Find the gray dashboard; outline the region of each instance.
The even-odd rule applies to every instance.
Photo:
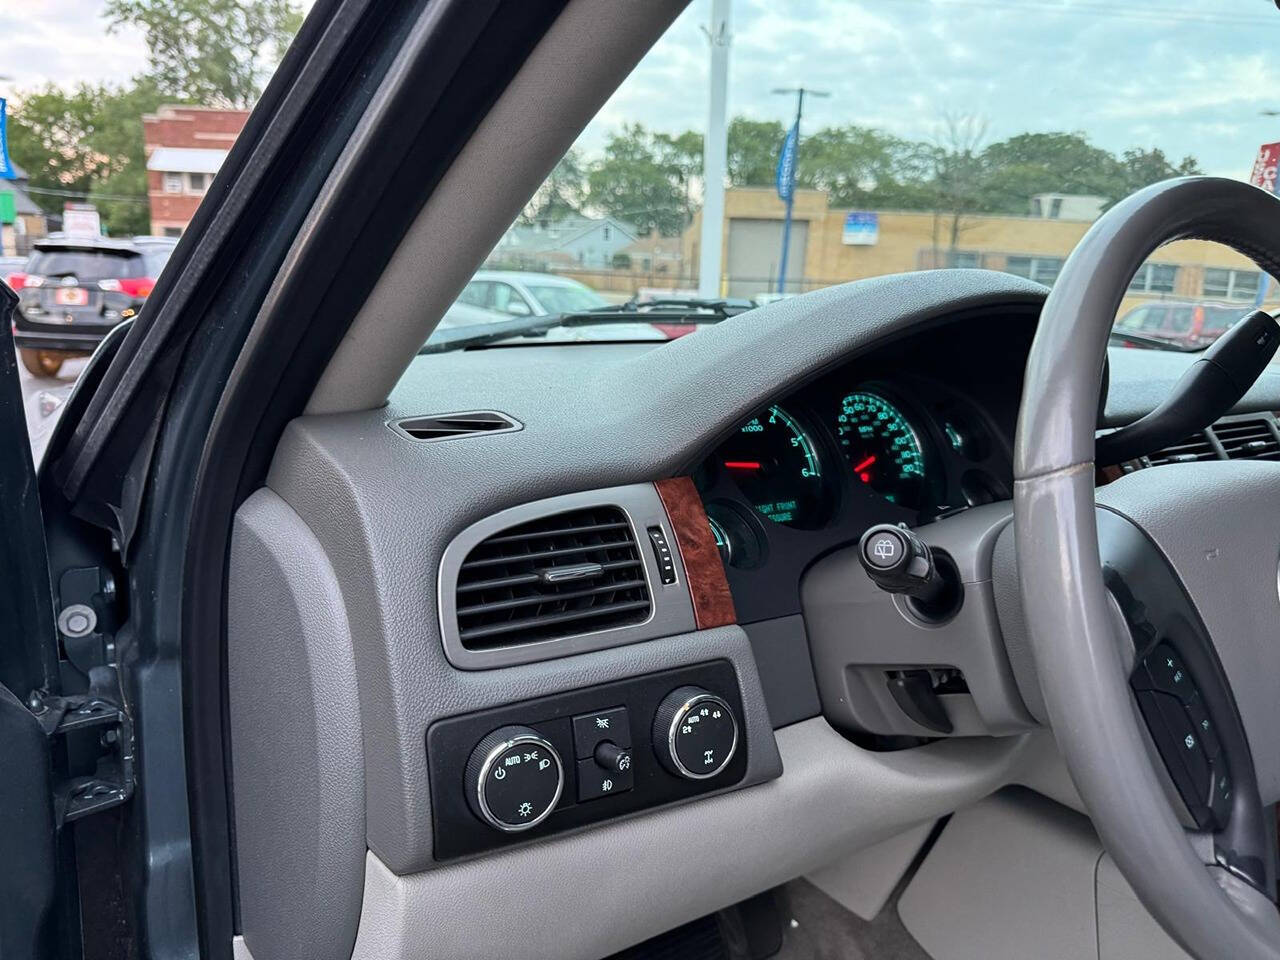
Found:
[[[236,802],[240,842],[260,845],[251,862],[260,875],[241,880],[264,898],[243,906],[246,933],[280,948],[269,955],[297,955],[310,940],[288,946],[298,923],[264,911],[271,884],[299,884],[298,872],[311,869],[332,944],[351,943],[357,919],[351,888],[362,872],[356,847],[365,845],[388,875],[409,876],[440,868],[433,856],[431,794],[423,737],[432,724],[458,715],[716,659],[728,662],[736,673],[750,752],[744,778],[723,792],[751,793],[784,773],[773,728],[813,714],[778,703],[790,688],[761,682],[761,651],[739,624],[642,639],[626,645],[486,669],[461,669],[445,655],[437,590],[441,560],[458,533],[500,511],[547,498],[655,481],[690,472],[759,409],[881,352],[901,365],[911,354],[893,350],[905,338],[956,337],[960,321],[999,313],[1020,323],[1026,335],[990,349],[997,362],[955,372],[950,385],[981,403],[1003,443],[1011,437],[1025,347],[1047,290],[1000,272],[956,270],[885,277],[834,287],[755,310],[670,343],[530,345],[425,356],[415,360],[383,410],[299,417],[286,428],[266,483],[240,510],[234,542],[230,647],[233,704],[246,702],[285,666],[260,654],[265,645],[295,646],[311,677],[306,697],[278,707],[292,716],[293,743],[272,743],[233,721],[232,746],[237,781],[259,773],[275,784],[313,784],[325,819],[322,830],[261,814],[276,800],[269,791],[252,795],[255,810]],[[1113,350],[1108,421],[1132,419],[1154,404],[1152,381],[1174,380],[1188,360],[1178,355]],[[472,410],[497,410],[519,422],[521,430],[431,442],[414,441],[387,425],[395,420]],[[808,664],[797,583],[778,579],[789,599],[752,615],[774,661]],[[341,603],[283,606],[261,601],[263,593],[285,594],[289,581],[335,584]],[[311,864],[273,870],[269,850],[307,829],[305,840],[318,852]],[[1240,409],[1280,408],[1280,376],[1266,375]],[[315,707],[331,694],[345,721],[341,750],[327,745],[325,710]],[[811,551],[814,557],[855,536],[871,513],[853,515]],[[715,802],[693,798],[662,816],[697,818]],[[568,840],[545,840],[501,854],[515,858]],[[590,844],[591,827],[572,841]]]

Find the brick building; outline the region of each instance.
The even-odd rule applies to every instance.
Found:
[[[152,234],[177,237],[184,231],[230,148],[247,121],[250,111],[171,105],[167,105],[142,118],[145,154],[147,159],[148,185]]]

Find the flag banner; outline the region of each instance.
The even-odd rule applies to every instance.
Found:
[[[0,179],[16,179],[17,175],[9,157],[7,138],[7,102],[4,98],[0,98]]]
[[[779,157],[776,174],[776,185],[778,196],[785,201],[790,200],[794,192],[796,173],[796,153],[798,137],[798,121],[789,131],[784,141]]]
[[[1277,166],[1280,161],[1280,142],[1261,144],[1250,177],[1250,183],[1267,191],[1274,194],[1276,190]]]

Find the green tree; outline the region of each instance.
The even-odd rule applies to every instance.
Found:
[[[530,224],[540,220],[560,220],[579,214],[586,189],[586,169],[579,151],[571,147],[556,165],[525,207],[520,218],[523,223]]]
[[[69,92],[50,86],[18,97],[9,129],[12,157],[28,171],[34,199],[49,212],[58,212],[67,199],[91,199],[98,207],[109,233],[146,233],[149,221],[141,115],[154,110],[164,99],[154,85],[145,80],[131,87],[81,85]]]
[[[1150,149],[1134,148],[1122,152],[1119,162],[1122,194],[1111,199],[1117,200],[1144,187],[1168,178],[1199,174],[1203,172],[1194,156],[1186,156],[1177,164],[1172,163],[1159,148]]]
[[[769,186],[774,184],[778,157],[785,134],[785,128],[780,121],[757,121],[735,116],[730,122],[727,129],[727,168],[729,183],[734,186]]]
[[[255,103],[271,71],[301,24],[302,12],[291,0],[107,0],[104,13],[111,30],[128,24],[145,32],[149,53],[147,75],[167,98],[207,105],[247,108]]]
[[[668,145],[640,124],[628,124],[608,137],[601,157],[591,164],[587,175],[588,199],[590,205],[605,213],[633,224],[643,232],[657,231],[661,235],[676,235],[686,227],[688,212],[688,197],[680,168]]]

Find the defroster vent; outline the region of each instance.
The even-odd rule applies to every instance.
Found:
[[[502,531],[476,544],[461,565],[456,588],[457,629],[462,646],[471,650],[487,650],[643,623],[651,613],[651,600],[643,563],[628,516],[617,506],[592,506],[544,517]]]

